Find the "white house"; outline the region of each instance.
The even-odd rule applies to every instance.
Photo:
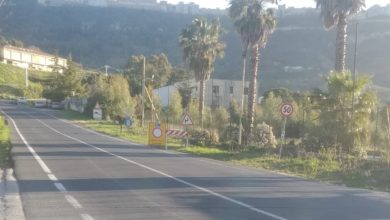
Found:
[[[37,70],[50,72],[55,64],[55,56],[35,49],[29,49],[11,46],[10,45],[6,45],[0,48],[0,58],[3,63],[6,63],[23,68],[28,68],[37,69]],[[58,65],[65,68],[67,67],[67,60],[58,56]]]
[[[233,100],[237,101],[239,104],[242,99],[242,95],[245,89],[245,94],[246,94],[249,86],[249,82],[246,83],[246,87],[244,89],[241,81],[227,80],[215,79],[211,79],[206,82],[205,99],[205,105],[214,108],[223,107],[228,108],[230,104]],[[176,84],[160,88],[153,91],[156,96],[159,97],[162,106],[164,107],[168,106],[170,95],[175,92],[181,87],[187,88],[191,89],[192,93],[192,98],[196,100],[199,96],[199,83],[195,82],[195,80],[189,80],[189,81],[177,83]],[[245,96],[245,103],[247,100],[247,94]]]

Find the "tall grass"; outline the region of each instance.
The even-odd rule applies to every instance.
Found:
[[[9,156],[11,148],[9,133],[9,129],[7,125],[5,123],[4,118],[0,116],[0,168],[4,168],[8,166],[9,158]]]

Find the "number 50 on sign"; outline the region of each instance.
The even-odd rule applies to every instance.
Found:
[[[284,103],[284,105],[283,103],[280,109],[281,114],[285,117],[288,117],[292,115],[294,111],[293,107],[292,105],[288,103]]]

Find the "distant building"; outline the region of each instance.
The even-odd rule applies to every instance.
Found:
[[[188,14],[210,14],[221,15],[226,14],[226,10],[212,9],[208,9],[200,8],[199,5],[192,2],[190,3],[185,3],[181,2],[178,4],[170,4],[166,1],[148,0],[38,0],[38,3],[45,6],[53,6],[57,7],[62,6],[71,5],[75,6],[80,5],[92,6],[97,7],[116,7],[137,9],[146,10],[159,11],[171,13]]]
[[[55,56],[35,49],[31,49],[21,48],[7,45],[0,48],[0,58],[3,63],[11,64],[22,68],[26,68],[26,67],[43,71],[52,71],[52,68],[55,64]],[[65,68],[67,67],[67,60],[58,56],[58,65]]]
[[[205,105],[210,107],[215,108],[221,107],[228,108],[230,104],[233,100],[237,101],[239,104],[242,99],[243,90],[247,93],[249,85],[248,81],[245,89],[243,89],[242,82],[242,81],[225,80],[217,79],[211,79],[206,82],[205,97]],[[170,95],[175,92],[182,87],[186,88],[191,89],[191,95],[193,99],[197,99],[199,96],[199,83],[195,82],[195,80],[191,80],[189,81],[177,83],[173,85],[160,88],[154,90],[154,94],[158,96],[161,102],[161,105],[164,107],[168,106]],[[247,99],[247,95],[245,94],[245,103]]]

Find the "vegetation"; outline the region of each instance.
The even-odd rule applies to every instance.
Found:
[[[55,67],[52,73],[56,76],[51,82],[45,93],[45,97],[54,101],[61,101],[66,98],[73,97],[83,97],[87,94],[87,89],[85,86],[85,74],[82,69],[73,62],[71,56],[67,60],[68,67],[62,71],[64,73],[59,72]]]
[[[145,74],[146,80],[145,84],[153,86],[155,88],[159,88],[166,85],[170,78],[173,73],[173,69],[170,62],[169,63],[168,57],[164,54],[157,55],[152,55],[149,57],[145,58]],[[143,63],[144,55],[138,56],[131,56],[126,68],[127,70],[125,73],[126,76],[130,85],[132,85],[131,89],[131,93],[133,96],[141,94],[142,89],[142,85],[143,75],[142,76],[143,68]]]
[[[43,85],[47,79],[51,77],[51,74],[44,73],[42,72],[29,69],[29,86],[30,87],[26,88],[25,75],[25,69],[6,64],[0,63],[0,96],[3,98],[13,98],[20,97],[24,96],[28,98],[37,98],[42,96],[43,89]]]
[[[250,83],[249,87],[246,130],[246,134],[251,137],[254,126],[255,114],[255,106],[257,102],[257,96],[258,90],[257,85],[260,48],[265,47],[268,41],[269,35],[276,29],[276,18],[272,9],[266,9],[263,0],[250,0],[246,1],[238,0],[231,0],[230,16],[233,20],[236,28],[241,37],[243,48],[243,56],[245,61],[246,59],[248,48],[251,54],[251,68],[252,72],[250,78]]]
[[[183,55],[184,59],[188,64],[191,71],[193,71],[195,80],[199,83],[199,106],[198,111],[200,124],[203,128],[203,120],[205,92],[205,87],[206,81],[210,79],[212,72],[213,74],[216,58],[223,58],[225,45],[222,43],[220,38],[222,33],[222,29],[220,25],[217,21],[210,22],[204,18],[195,18],[188,27],[183,30],[179,38],[179,43],[183,50]]]
[[[91,86],[88,103],[89,103],[87,108],[86,113],[91,116],[92,114],[92,110],[98,102],[100,104],[104,114],[104,117],[108,119],[112,118],[113,119],[118,116],[122,117],[133,116],[135,112],[135,104],[130,94],[130,88],[127,80],[124,76],[120,75],[116,75],[112,76],[95,76],[96,80],[94,84]]]
[[[0,169],[6,168],[9,164],[9,156],[11,148],[9,133],[9,129],[7,125],[6,125],[3,117],[0,117]]]
[[[346,70],[347,39],[347,29],[348,19],[359,12],[365,5],[365,0],[347,0],[349,1],[341,0],[316,0],[317,4],[317,7],[321,8],[321,16],[323,20],[324,26],[328,30],[337,26],[336,50],[335,65],[335,72],[342,72]]]

